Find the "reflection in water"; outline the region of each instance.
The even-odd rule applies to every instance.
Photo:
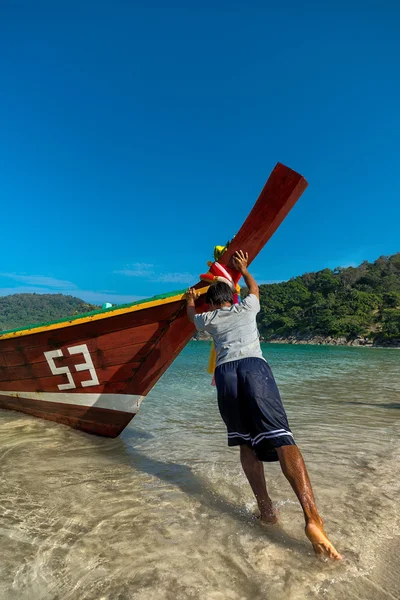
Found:
[[[239,466],[237,449],[227,449],[224,429],[217,411],[215,393],[205,369],[209,344],[198,343],[189,346],[144,402],[141,411],[119,440],[106,440],[12,412],[0,412],[0,529],[2,552],[0,591],[1,599],[124,599],[295,600],[322,597],[340,599],[373,598],[377,600],[400,597],[396,560],[399,535],[397,499],[400,492],[397,473],[400,452],[398,355],[396,351],[343,348],[268,346],[264,349],[279,382],[292,427],[307,462],[327,531],[346,558],[341,564],[319,563],[304,536],[302,513],[277,464],[265,466],[269,492],[280,508],[283,523],[278,527],[262,527],[254,517],[255,502]]]

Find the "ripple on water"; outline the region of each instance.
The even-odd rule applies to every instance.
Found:
[[[300,509],[277,464],[265,466],[268,487],[281,512],[282,524],[276,528],[263,528],[254,517],[255,503],[239,465],[237,450],[226,448],[226,434],[218,413],[214,389],[205,370],[209,344],[190,344],[144,402],[141,411],[119,440],[108,440],[89,436],[58,425],[5,411],[0,414],[0,530],[2,553],[0,592],[1,599],[86,600],[112,599],[301,600],[308,598],[373,598],[377,600],[399,597],[397,565],[391,554],[398,548],[399,530],[397,465],[400,457],[398,353],[363,349],[266,346],[265,352],[276,374],[294,432],[307,462],[327,531],[347,559],[339,564],[321,563],[314,558],[304,534]]]

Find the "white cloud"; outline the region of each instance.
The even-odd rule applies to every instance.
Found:
[[[115,304],[123,304],[147,298],[144,296],[139,296],[131,294],[120,294],[104,292],[105,291],[100,292],[93,290],[81,290],[77,288],[68,292],[64,289],[59,289],[30,286],[17,286],[19,287],[7,288],[0,288],[0,296],[5,296],[15,294],[31,293],[44,294],[57,294],[72,295],[90,303],[97,304],[102,304],[105,302],[109,302]]]
[[[133,263],[133,265],[131,266],[138,268],[138,269],[142,269],[146,270],[150,269],[154,267],[154,265],[149,263]]]
[[[119,294],[112,290],[91,290],[79,289],[77,285],[72,282],[45,276],[10,273],[0,273],[0,276],[11,279],[22,284],[14,287],[6,287],[0,288],[0,296],[28,293],[47,294],[57,294],[72,295],[90,303],[99,304],[106,302],[110,302],[114,304],[122,304],[136,301],[146,297],[132,294]],[[141,264],[141,267],[148,267],[152,265]]]
[[[130,277],[150,277],[154,274],[153,269],[154,265],[147,263],[133,263],[126,268],[121,270],[114,271],[114,273]]]
[[[10,278],[21,283],[25,283],[29,285],[38,286],[49,288],[54,288],[68,290],[73,290],[77,288],[77,286],[71,282],[66,280],[62,280],[51,277],[35,275],[30,275],[11,273],[0,273],[0,276]]]
[[[8,288],[6,287],[0,288],[0,296],[4,296],[8,295],[28,293],[36,293],[38,294],[59,293],[56,291],[48,289],[44,289],[43,287],[27,286],[19,286],[15,287]],[[65,293],[65,289],[64,291],[63,293]]]
[[[171,283],[190,283],[195,284],[199,278],[194,275],[190,273],[184,272],[183,273],[177,272],[171,272],[173,273],[168,273],[156,275],[153,277],[152,281],[156,282]]]
[[[154,269],[154,265],[145,263],[135,263],[126,267],[125,269],[113,271],[117,274],[129,277],[141,277],[146,279],[147,281],[163,283],[195,283],[199,278],[189,272],[174,272],[162,273],[158,272]]]
[[[124,270],[114,271],[115,275],[116,274],[122,275],[130,277],[147,277],[151,275],[152,273],[148,271],[140,269],[122,269]]]

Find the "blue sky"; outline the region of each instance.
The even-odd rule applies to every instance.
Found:
[[[177,2],[40,2],[3,0],[0,4],[0,190],[2,225],[2,248],[0,264],[0,295],[29,291],[70,293],[92,302],[120,302],[186,287],[205,271],[215,245],[226,242],[241,226],[277,160],[304,174],[310,186],[254,263],[253,270],[260,282],[279,281],[311,270],[355,264],[399,251],[400,196],[399,157],[400,123],[400,5],[395,2],[290,2]]]

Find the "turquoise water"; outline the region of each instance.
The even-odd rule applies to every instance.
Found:
[[[141,411],[119,439],[109,440],[83,434],[56,424],[5,411],[0,412],[0,530],[2,554],[0,569],[0,599],[111,599],[302,600],[306,598],[370,599],[400,598],[397,551],[400,545],[399,499],[400,417],[400,352],[396,350],[338,347],[263,345],[263,350],[277,379],[296,441],[304,454],[326,529],[345,560],[337,565],[317,561],[303,533],[302,513],[277,463],[265,467],[269,491],[281,511],[281,526],[263,528],[254,517],[255,503],[239,464],[237,449],[227,448],[225,431],[217,409],[216,394],[206,370],[210,344],[192,341],[142,404]]]

